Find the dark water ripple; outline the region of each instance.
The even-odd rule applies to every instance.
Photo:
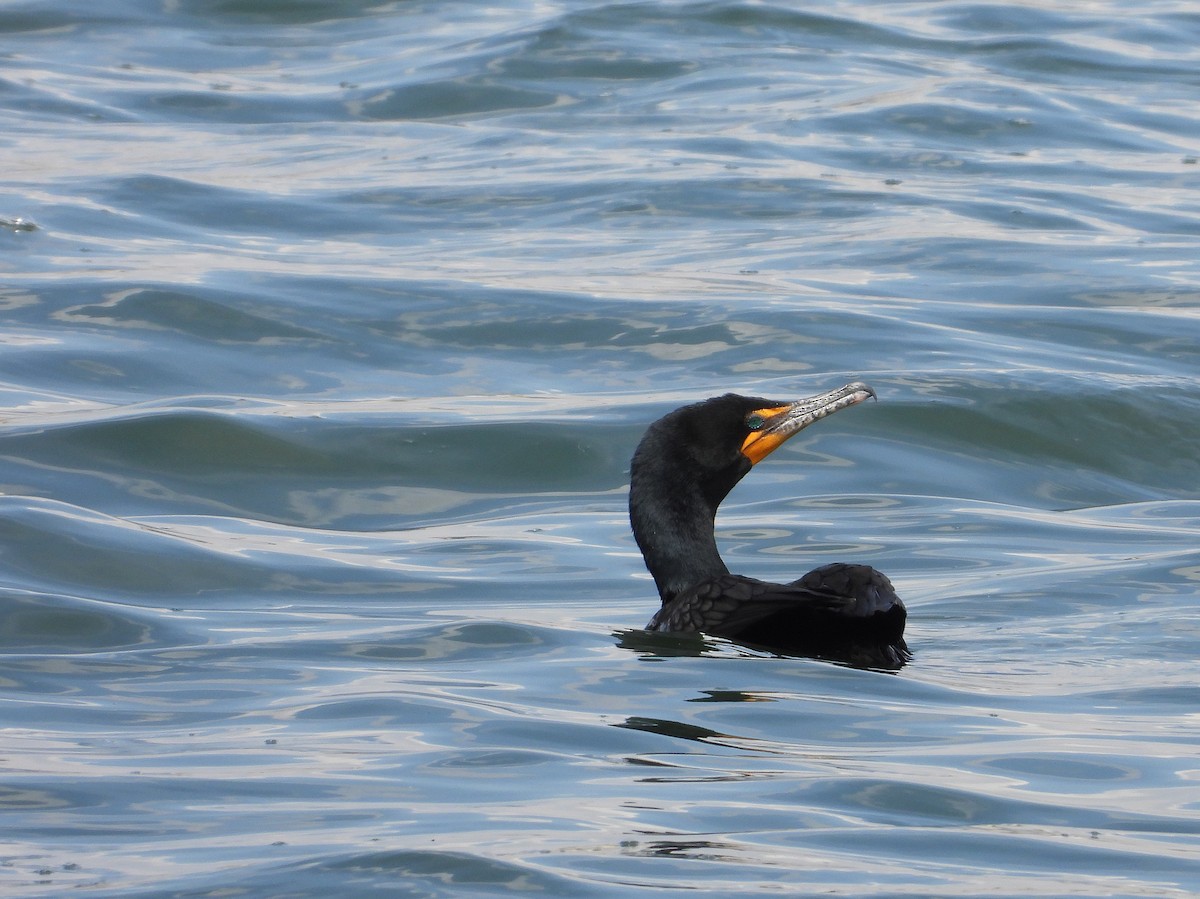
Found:
[[[1200,443],[1197,82],[1200,19],[1192,5],[853,2],[802,10],[775,2],[460,4],[215,0],[38,2],[4,4],[0,113],[7,174],[0,191],[0,700],[6,716],[0,805],[12,826],[0,863],[0,890],[16,895],[215,896],[618,894],[1185,896],[1198,892],[1196,675]],[[862,376],[881,400],[802,435],[737,489],[717,524],[731,567],[780,580],[825,560],[861,558],[889,572],[909,604],[914,663],[896,676],[640,631],[655,602],[624,518],[628,455],[646,422],[672,406],[730,388],[788,398]]]

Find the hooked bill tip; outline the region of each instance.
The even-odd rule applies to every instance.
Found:
[[[859,392],[867,394],[868,397],[874,400],[878,399],[876,392],[872,387],[864,382],[857,381],[849,384],[844,389],[848,392]]]

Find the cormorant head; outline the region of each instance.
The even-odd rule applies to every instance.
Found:
[[[647,454],[657,458],[653,466],[658,480],[690,481],[698,486],[713,511],[733,487],[749,470],[792,436],[827,415],[876,396],[867,384],[855,382],[832,391],[797,401],[781,401],[732,394],[716,397],[675,410],[650,426],[634,457],[634,467],[648,463]]]

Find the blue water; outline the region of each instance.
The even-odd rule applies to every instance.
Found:
[[[222,0],[0,2],[0,721],[0,892],[24,896],[501,896],[505,895],[1186,896],[1200,892],[1200,116],[1200,9],[1187,2],[512,3],[507,5]],[[832,560],[864,561],[888,573],[908,605],[913,663],[895,675],[641,632],[658,602],[625,520],[629,456],[646,424],[672,407],[730,389],[787,400],[859,379],[880,395],[798,436],[750,475],[724,504],[717,531],[731,569],[783,581]]]

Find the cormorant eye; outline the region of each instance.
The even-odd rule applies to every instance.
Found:
[[[746,418],[746,427],[751,431],[758,431],[765,425],[766,421],[764,417],[756,413],[753,413]]]

